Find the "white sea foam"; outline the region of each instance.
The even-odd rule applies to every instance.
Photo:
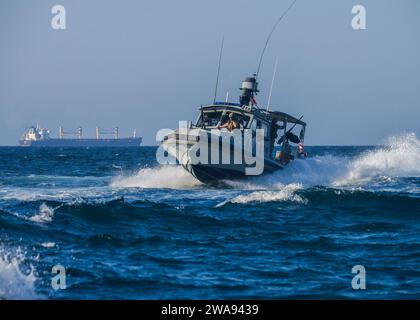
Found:
[[[25,258],[23,253],[18,249],[17,252],[11,253],[3,248],[0,248],[0,299],[8,299],[12,300],[21,299],[39,299],[40,297],[36,294],[35,287],[35,283],[37,279],[35,275],[34,268],[30,266],[28,272],[22,272],[22,265]]]
[[[229,200],[222,202],[215,207],[219,207],[227,203],[233,203],[244,204],[254,202],[262,203],[265,202],[278,202],[289,201],[304,204],[308,201],[294,192],[298,191],[304,187],[300,184],[290,184],[280,187],[276,190],[258,191],[254,191],[248,194],[239,195]]]
[[[60,202],[74,203],[83,202],[83,199],[90,198],[99,198],[103,196],[107,196],[114,197],[113,190],[109,190],[109,187],[97,186],[92,187],[80,188],[37,188],[15,187],[5,187],[0,190],[0,197],[4,200],[17,200],[26,202],[43,200],[46,201],[62,201]]]
[[[299,184],[305,187],[317,185],[328,185],[338,176],[343,173],[349,160],[344,157],[337,157],[330,155],[326,155],[324,156],[317,156],[302,160],[292,161],[284,170],[280,170],[270,174],[254,177],[250,177],[245,180],[229,181],[225,181],[226,184],[236,189],[255,190],[259,190],[263,189],[274,190],[282,189],[285,185],[294,184]]]
[[[41,243],[41,246],[45,248],[52,248],[56,246],[57,245],[53,242],[43,242],[45,243]]]
[[[161,166],[153,168],[145,168],[140,170],[139,172],[132,176],[124,177],[119,177],[113,180],[111,184],[112,187],[125,188],[139,187],[142,188],[161,188],[182,189],[193,188],[201,185],[202,184],[187,172],[180,166],[171,166]]]
[[[39,212],[35,215],[29,218],[31,221],[39,223],[47,223],[52,221],[54,214],[55,209],[50,207],[44,203],[42,203],[39,208]]]
[[[354,158],[344,156],[329,154],[320,156],[316,156],[303,160],[297,160],[292,162],[283,170],[278,171],[272,174],[256,177],[252,177],[247,180],[241,181],[227,181],[226,183],[235,188],[242,189],[278,189],[287,184],[297,183],[307,187],[318,185],[337,187],[341,187],[368,184],[374,179],[384,182],[392,183],[394,178],[403,177],[420,177],[420,142],[414,133],[410,134],[397,136],[389,138],[383,147],[379,147]]]
[[[348,166],[345,175],[334,181],[334,185],[338,186],[353,183],[368,181],[374,178],[379,178],[390,181],[395,177],[420,177],[420,142],[414,133],[397,136],[389,138],[385,146],[376,150],[370,151],[353,160]]]

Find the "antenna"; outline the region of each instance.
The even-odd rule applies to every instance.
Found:
[[[268,111],[271,99],[271,98],[273,87],[274,82],[277,68],[278,61],[278,57],[276,57],[276,58],[273,74],[272,81],[271,83],[269,95],[268,99],[267,106],[266,110]]]
[[[298,0],[294,0],[289,6],[283,13],[276,22],[270,32],[267,38],[263,49],[261,54],[257,70],[256,74],[256,78],[258,78],[259,73],[263,58],[264,54],[270,39],[275,30],[277,26],[295,4],[297,1]]]
[[[224,43],[224,37],[223,35],[222,39],[220,51],[218,64],[218,68],[216,82],[215,89],[214,98],[213,102],[215,103],[216,102],[216,98],[217,94],[218,86],[220,71],[222,55]]]

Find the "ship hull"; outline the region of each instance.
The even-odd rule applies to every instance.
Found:
[[[140,137],[138,138],[132,138],[110,139],[58,139],[36,140],[20,140],[19,145],[23,147],[139,147],[142,142],[142,138]]]
[[[195,165],[183,165],[184,169],[192,175],[198,180],[203,183],[211,185],[215,185],[222,184],[224,180],[236,180],[245,179],[251,177],[256,177],[251,175],[246,175],[245,168],[247,167],[244,165],[206,165],[199,164]],[[266,158],[263,172],[260,175],[271,173],[284,168],[280,163],[277,163],[267,159]]]
[[[192,164],[190,153],[195,143],[188,142],[182,134],[176,133],[171,135],[166,140],[162,142],[161,147],[169,154],[176,159],[178,164],[182,165],[182,167],[198,180],[203,183],[211,185],[216,185],[223,184],[223,180],[233,180],[244,179],[250,177],[255,177],[255,175],[247,175],[247,169],[254,167],[247,164],[243,161],[240,163],[232,163],[235,153],[241,156],[242,160],[245,152],[250,153],[242,148],[237,148],[229,142],[225,148],[223,143],[214,145],[209,143],[208,148],[208,154],[210,158],[212,153],[219,155],[222,154],[223,150],[230,150],[230,163],[225,164],[221,163],[217,163],[213,164],[209,163],[204,164],[202,163]],[[268,158],[264,158],[264,167],[262,171],[259,175],[270,173],[283,169],[284,165],[279,162]],[[190,134],[190,141],[197,141],[194,136]],[[200,133],[196,132],[197,136]]]

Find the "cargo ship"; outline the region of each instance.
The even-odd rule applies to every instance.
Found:
[[[96,138],[82,138],[82,127],[79,127],[75,130],[66,131],[63,127],[59,127],[59,138],[51,138],[50,131],[38,125],[31,127],[24,133],[19,141],[19,145],[23,147],[137,147],[141,146],[142,141],[142,137],[136,137],[136,132],[135,130],[132,137],[122,138],[119,137],[119,128],[117,127],[110,130],[103,130],[96,126]],[[65,135],[74,135],[77,137],[69,138],[65,137]],[[102,137],[102,135],[114,135],[111,137]]]

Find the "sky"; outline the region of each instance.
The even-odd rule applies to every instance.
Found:
[[[59,125],[71,129],[82,126],[86,136],[93,137],[96,125],[105,128],[120,127],[121,136],[129,136],[134,128],[143,137],[145,145],[156,145],[156,132],[163,128],[177,128],[179,120],[196,120],[199,106],[211,103],[213,99],[220,43],[223,36],[225,40],[220,76],[218,100],[224,100],[228,91],[231,102],[237,102],[241,80],[256,71],[260,54],[270,29],[292,0],[153,0],[18,0],[0,0],[0,145],[15,145],[28,126],[38,123],[52,131],[57,138]],[[420,0],[299,0],[274,32],[265,54],[259,77],[258,103],[266,107],[275,61],[278,57],[278,65],[270,107],[302,118],[307,122],[306,143],[312,145],[361,145],[382,143],[387,137],[410,132],[420,134]],[[366,30],[353,30],[352,25],[352,7],[358,3],[366,7]],[[55,30],[51,27],[52,7],[58,4],[66,8],[66,30]]]

